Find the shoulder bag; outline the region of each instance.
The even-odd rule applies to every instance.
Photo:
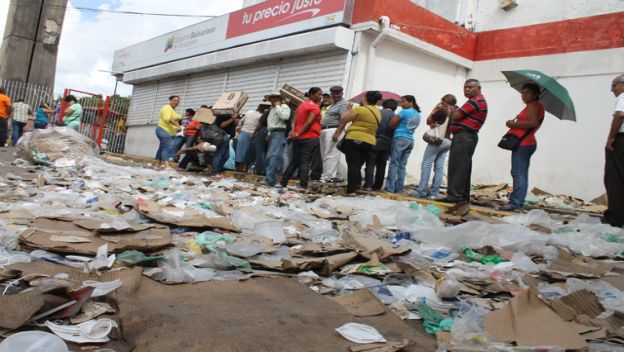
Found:
[[[528,129],[520,138],[516,135],[508,133],[503,136],[501,140],[498,144],[498,148],[499,147],[506,150],[515,151],[519,147],[521,143],[535,128]]]
[[[423,140],[429,144],[438,145],[442,143],[445,137],[450,117],[447,117],[444,123],[441,125],[431,128],[423,134]]]
[[[346,132],[345,130],[345,134],[340,141],[337,142],[336,147],[337,149],[343,153],[344,153],[344,141],[346,137]],[[363,106],[366,108],[371,112],[377,124],[377,128],[379,128],[379,124],[380,122],[377,118],[373,110],[366,106]]]

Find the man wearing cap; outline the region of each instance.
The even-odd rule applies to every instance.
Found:
[[[336,143],[332,138],[340,122],[340,118],[348,111],[348,104],[343,98],[343,88],[339,86],[332,86],[330,90],[333,103],[326,111],[321,122],[320,148],[323,164],[323,171],[321,181],[338,181],[341,179],[339,175],[339,168],[341,156],[341,152],[336,147]]]
[[[269,112],[267,119],[268,142],[269,142],[266,158],[266,183],[270,186],[275,186],[277,183],[277,177],[278,169],[283,163],[283,156],[286,143],[286,130],[287,122],[290,117],[290,108],[284,103],[280,93],[278,92],[270,95],[269,100],[272,106]]]

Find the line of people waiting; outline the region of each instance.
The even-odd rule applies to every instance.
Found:
[[[297,106],[284,99],[280,93],[272,93],[255,109],[241,116],[233,115],[218,116],[214,124],[208,125],[192,121],[194,110],[187,109],[183,118],[175,112],[180,100],[179,96],[172,96],[169,103],[161,109],[157,134],[160,144],[156,157],[156,167],[173,168],[172,161],[185,154],[177,169],[184,170],[189,164],[208,166],[212,174],[222,174],[232,145],[236,171],[265,175],[265,181],[268,186],[284,187],[297,174],[301,189],[307,189],[310,179],[325,182],[342,182],[340,161],[343,153],[347,166],[347,193],[351,194],[361,189],[403,194],[409,158],[416,145],[414,134],[421,121],[421,110],[414,96],[405,94],[399,101],[384,98],[379,91],[368,91],[355,106],[345,100],[343,87],[334,86],[327,95],[318,87],[309,88],[306,101]],[[409,195],[449,202],[469,201],[473,154],[478,142],[478,133],[486,121],[488,110],[478,79],[468,79],[464,85],[465,104],[458,108],[456,96],[445,94],[428,116],[425,123],[431,128],[424,137],[426,144],[418,189]],[[536,147],[535,134],[543,122],[544,110],[539,102],[540,88],[534,84],[525,84],[521,95],[526,107],[516,118],[507,122],[511,134],[521,136],[521,145],[512,152],[512,173],[515,187],[506,210],[521,209],[527,193],[529,164]],[[448,190],[446,198],[439,198],[447,155],[449,156]]]

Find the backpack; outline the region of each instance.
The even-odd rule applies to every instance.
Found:
[[[218,146],[222,144],[224,139],[224,136],[226,132],[214,124],[206,124],[202,123],[202,127],[201,127],[199,136],[202,141],[207,142],[213,145]]]

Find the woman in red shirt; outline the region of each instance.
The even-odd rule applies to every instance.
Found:
[[[537,84],[527,83],[521,88],[521,97],[526,106],[514,120],[509,120],[506,124],[510,129],[508,133],[515,135],[522,139],[518,148],[512,151],[512,162],[511,173],[513,180],[513,191],[510,196],[508,205],[500,210],[511,211],[522,208],[528,191],[528,174],[531,156],[536,152],[537,144],[535,134],[542,124],[544,117],[544,110],[543,105],[539,102],[540,88]]]

